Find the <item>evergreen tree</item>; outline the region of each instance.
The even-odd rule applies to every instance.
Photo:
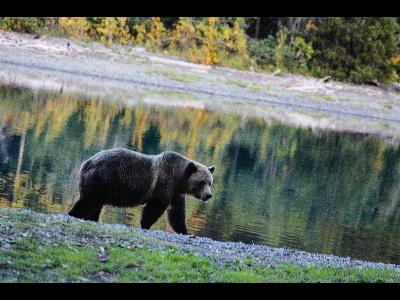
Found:
[[[340,80],[348,80],[358,83],[363,83],[374,80],[385,82],[396,80],[396,73],[389,60],[399,53],[398,42],[399,44],[399,27],[396,18],[388,17],[330,17],[323,20],[318,26],[311,38],[314,51],[312,64],[318,75],[330,75]]]

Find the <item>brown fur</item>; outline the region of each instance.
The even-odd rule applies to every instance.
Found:
[[[119,207],[130,207],[142,204],[144,207],[142,212],[141,223],[142,228],[149,229],[167,209],[169,223],[176,232],[186,234],[185,215],[185,195],[188,194],[205,201],[211,198],[211,187],[213,180],[211,173],[216,169],[191,160],[175,152],[167,151],[157,155],[146,155],[126,149],[119,148],[101,151],[84,162],[81,167],[79,177],[80,198],[70,211],[69,215],[88,220],[98,221],[102,206],[107,204]]]

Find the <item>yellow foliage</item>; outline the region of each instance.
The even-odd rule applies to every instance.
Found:
[[[247,41],[245,33],[241,27],[242,23],[244,22],[243,18],[234,18],[232,22],[233,22],[233,29],[226,25],[222,26],[222,32],[224,40],[226,46],[232,53],[236,53],[242,56],[247,60],[249,58],[247,52]]]
[[[317,27],[313,22],[309,21],[306,25],[306,29],[309,31],[313,31],[317,30]]]
[[[96,25],[94,25],[94,35],[96,35],[98,39],[108,45],[111,45],[115,43],[125,44],[129,42],[132,38],[129,32],[129,29],[127,25],[127,17],[98,17],[93,19],[100,22]]]
[[[236,17],[232,18],[224,17],[193,18],[185,17],[180,17],[174,28],[167,30],[159,17],[144,18],[139,21],[126,17],[50,17],[46,18],[21,18],[15,18],[2,23],[14,26],[27,24],[33,26],[40,21],[45,23],[45,27],[51,32],[58,31],[63,35],[72,38],[85,40],[89,38],[100,41],[106,45],[131,43],[145,47],[153,51],[162,51],[167,54],[181,55],[193,62],[203,63],[213,65],[222,64],[246,67],[248,63],[247,44],[246,35],[243,29],[244,18]],[[135,35],[131,36],[130,29],[134,29]]]
[[[209,64],[219,64],[220,60],[218,56],[217,49],[217,30],[216,23],[219,19],[215,17],[209,17],[208,20],[208,26],[205,27],[205,32],[204,49],[206,54],[205,61],[202,63]]]
[[[394,64],[400,64],[400,56],[396,57],[389,58],[391,59],[389,61]]]
[[[168,48],[172,52],[184,50],[184,49],[188,50],[196,47],[196,42],[198,38],[197,31],[195,27],[188,18],[180,18],[174,30],[169,33],[169,38],[170,42]]]
[[[59,20],[61,34],[65,35],[71,38],[82,39],[87,39],[88,37],[88,33],[91,27],[90,23],[89,23],[85,17],[61,17]]]
[[[150,17],[151,25],[150,31],[147,30],[145,24],[136,25],[135,28],[137,32],[136,38],[134,39],[136,44],[144,46],[154,51],[162,49],[163,41],[167,35],[166,29],[165,28],[159,17]]]
[[[151,23],[151,28],[149,36],[149,41],[150,45],[148,45],[154,49],[161,49],[162,44],[162,40],[165,36],[166,32],[165,28],[163,24],[160,20],[160,17],[153,17]]]
[[[280,30],[277,36],[277,45],[275,51],[275,63],[278,68],[282,68],[284,64],[283,65],[284,48],[286,41],[288,33],[284,30]]]
[[[159,43],[161,40],[162,35],[165,33],[165,29],[163,24],[160,19],[160,17],[153,17],[152,20],[152,25],[149,38],[150,37],[155,43]]]
[[[137,34],[135,38],[134,39],[135,43],[139,45],[144,45],[146,40],[147,33],[146,28],[144,24],[140,24],[135,26],[135,30],[137,31]]]
[[[94,22],[90,22],[84,17],[61,17],[59,21],[61,33],[70,37],[73,38],[87,39],[89,36],[97,39],[108,45],[115,43],[126,44],[132,39],[132,36],[130,35],[126,17],[97,17],[93,18]]]
[[[167,32],[161,21],[158,17],[151,18],[151,29],[147,31],[143,24],[135,27],[137,34],[135,40],[137,44],[143,45],[153,50],[159,50],[166,45],[168,53],[183,55],[193,62],[214,65],[220,64],[222,59],[227,62],[231,56],[240,56],[243,62],[247,63],[249,59],[247,52],[247,43],[245,33],[241,26],[244,22],[244,18],[232,18],[231,22],[232,26],[225,24],[222,18],[214,17],[210,17],[195,21],[191,18],[185,17],[181,17],[173,29]]]

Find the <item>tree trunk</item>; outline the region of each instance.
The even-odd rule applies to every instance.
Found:
[[[290,37],[291,41],[293,41],[295,36],[296,36],[300,29],[300,25],[302,20],[302,17],[293,17],[288,19],[290,19]]]
[[[259,34],[260,24],[261,18],[259,17],[258,16],[256,22],[255,35],[255,39],[258,39]]]

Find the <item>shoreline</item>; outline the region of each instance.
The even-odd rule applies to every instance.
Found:
[[[324,130],[348,131],[376,135],[400,141],[400,94],[369,86],[358,86],[351,84],[335,82],[324,82],[316,78],[285,74],[281,76],[274,76],[270,74],[236,70],[218,67],[212,68],[154,54],[136,51],[118,46],[108,47],[95,43],[72,41],[65,39],[45,38],[33,41],[32,36],[0,31],[0,82],[30,88],[100,97],[104,99],[121,101],[129,105],[167,105],[192,107],[258,117],[294,126]],[[66,46],[67,41],[71,43],[71,47]]]
[[[233,261],[237,259],[244,259],[248,254],[258,258],[257,263],[264,266],[268,266],[285,263],[295,263],[302,266],[323,265],[334,267],[358,267],[363,268],[367,267],[395,269],[400,273],[400,265],[377,262],[365,261],[348,257],[337,256],[327,254],[313,253],[287,248],[280,248],[254,244],[246,244],[242,242],[225,242],[209,239],[211,238],[189,235],[185,235],[157,230],[145,230],[121,224],[97,223],[99,222],[86,221],[69,216],[66,214],[48,214],[36,212],[26,208],[16,209],[0,208],[0,215],[6,215],[10,213],[27,219],[43,221],[50,231],[48,232],[60,230],[58,226],[72,223],[84,225],[89,225],[97,227],[101,230],[115,230],[128,236],[140,236],[153,242],[153,246],[166,246],[173,242],[181,251],[193,251],[200,255],[211,258],[219,264],[225,264]],[[133,243],[140,242],[136,238]]]
[[[54,282],[62,281],[69,282],[115,282],[124,281],[124,276],[128,276],[128,282],[137,281],[146,276],[146,282],[163,281],[170,281],[169,278],[154,279],[158,271],[163,276],[169,276],[165,269],[171,264],[179,264],[181,269],[173,271],[184,275],[194,271],[193,277],[184,279],[194,283],[202,278],[205,282],[209,281],[222,282],[271,282],[297,282],[301,281],[322,282],[372,282],[383,281],[400,282],[400,265],[369,262],[337,256],[311,253],[289,249],[247,244],[239,242],[225,242],[215,241],[208,238],[135,228],[119,224],[106,224],[80,220],[63,214],[45,214],[26,209],[0,208],[0,218],[2,222],[0,229],[0,281],[13,282],[49,281]],[[141,260],[142,267],[124,269],[127,265],[139,265],[128,260],[118,265],[118,260],[129,257],[133,260]],[[210,268],[207,276],[199,271],[200,265]],[[162,261],[157,263],[157,270],[147,268],[161,257]],[[178,277],[171,282],[181,282]],[[75,269],[70,264],[78,264]],[[128,272],[123,276],[119,273]]]

